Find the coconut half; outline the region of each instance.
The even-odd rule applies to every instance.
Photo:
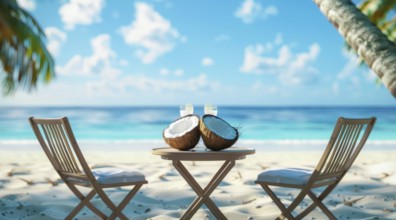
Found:
[[[239,136],[238,130],[232,126],[224,120],[216,116],[212,115],[204,115],[201,120],[200,125],[200,130],[203,141],[206,147],[212,150],[216,151],[228,148],[232,146],[237,140]]]
[[[166,143],[173,148],[180,150],[189,150],[195,147],[199,141],[200,136],[199,125],[199,117],[195,115],[188,115],[178,119],[170,124],[163,132],[163,137]]]

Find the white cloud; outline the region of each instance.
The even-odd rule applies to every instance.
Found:
[[[289,46],[287,45],[280,45],[278,52],[278,56],[274,57],[264,55],[272,50],[272,44],[266,46],[261,44],[251,45],[245,48],[244,61],[240,71],[245,73],[266,74],[273,74],[277,75],[279,80],[284,84],[290,84],[295,85],[308,83],[316,80],[317,70],[310,64],[315,61],[320,52],[320,47],[317,43],[313,43],[310,47],[308,51],[296,54],[293,54]]]
[[[356,70],[358,69],[359,61],[356,55],[353,54],[346,51],[343,51],[343,55],[347,60],[347,62],[340,72],[337,75],[337,79],[340,80],[346,79],[355,74]]]
[[[22,8],[26,10],[33,11],[36,9],[36,4],[35,0],[17,0],[18,5]]]
[[[275,6],[271,5],[267,7],[263,8],[263,6],[253,0],[245,0],[242,4],[237,10],[234,14],[237,18],[239,18],[245,23],[251,23],[256,19],[260,18],[264,19],[272,15],[276,15],[278,14],[278,10]]]
[[[190,102],[194,103],[198,103],[202,101],[202,97],[206,97],[215,90],[216,83],[209,79],[205,74],[201,74],[188,78],[166,79],[154,76],[149,76],[141,74],[128,73],[128,75],[122,74],[113,79],[108,79],[104,77],[98,77],[90,80],[78,79],[74,76],[58,75],[59,79],[31,93],[25,93],[19,90],[13,97],[0,97],[0,103],[7,105],[31,105],[35,106],[50,105],[59,105],[63,106],[68,105],[79,105],[83,106],[102,105],[163,105],[186,103]],[[75,82],[71,83],[67,79],[71,79]]]
[[[183,80],[171,80],[149,77],[143,74],[139,75],[134,74],[115,80],[108,80],[102,79],[98,81],[92,81],[87,84],[87,89],[92,92],[97,91],[112,91],[116,93],[134,90],[140,92],[155,92],[159,93],[166,92],[196,92],[206,90],[212,86],[208,81],[206,74],[201,74],[195,77]]]
[[[53,56],[57,56],[59,54],[61,46],[67,39],[67,34],[64,32],[55,27],[48,27],[46,28],[45,29],[45,33],[48,41],[47,43],[47,47],[50,52]]]
[[[177,69],[173,71],[166,68],[161,68],[159,71],[160,75],[166,76],[168,75],[179,76],[177,77],[184,75],[184,70],[182,69]]]
[[[333,92],[337,94],[341,89],[347,85],[347,88],[350,89],[354,88],[359,87],[361,81],[361,77],[362,77],[360,72],[358,72],[359,64],[359,60],[357,56],[347,51],[343,50],[343,55],[347,60],[346,64],[343,67],[336,75],[336,78],[332,88]]]
[[[115,52],[111,49],[110,44],[110,36],[107,34],[103,34],[95,37],[96,38],[91,39],[92,55],[85,57],[78,55],[73,56],[63,67],[59,66],[57,68],[57,72],[61,74],[73,74],[90,76],[91,75],[105,75],[109,77],[113,77],[121,72],[112,66],[111,60],[115,58],[116,56]]]
[[[77,25],[89,25],[95,22],[101,22],[100,14],[104,6],[104,0],[71,0],[65,4],[60,7],[59,12],[61,19],[64,24],[66,29],[71,30]]]
[[[291,67],[294,69],[301,69],[306,67],[308,62],[315,60],[319,54],[320,52],[320,48],[319,44],[315,43],[312,43],[310,47],[308,52],[302,53],[296,55],[296,59],[291,63]]]
[[[266,73],[270,73],[274,74],[280,72],[279,69],[283,69],[285,66],[290,65],[290,59],[291,61],[292,54],[288,46],[284,45],[279,49],[278,53],[278,57],[272,58],[274,57],[267,57],[261,56],[265,53],[269,52],[271,47],[260,44],[255,45],[251,45],[245,48],[244,63],[240,70],[246,73],[254,73],[259,74]]]
[[[144,63],[152,63],[160,56],[174,49],[174,47],[177,40],[184,42],[188,39],[180,35],[178,31],[174,28],[170,22],[164,18],[148,4],[141,2],[135,3],[136,14],[136,18],[130,25],[121,27],[120,31],[126,44],[138,46],[140,49],[135,50],[135,55]]]
[[[123,85],[126,87],[131,87],[141,91],[146,91],[153,90],[158,92],[165,91],[196,91],[200,89],[204,88],[208,85],[207,76],[202,74],[194,78],[190,78],[186,80],[168,80],[152,78],[145,76],[132,76],[126,77],[123,81]]]
[[[214,64],[214,60],[210,57],[204,57],[201,62],[203,66],[210,66]]]

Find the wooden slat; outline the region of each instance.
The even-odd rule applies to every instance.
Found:
[[[65,144],[65,149],[72,165],[72,167],[75,173],[80,173],[81,171],[77,163],[73,152],[70,146],[70,142],[65,133],[65,130],[63,125],[58,125],[60,130],[60,135],[62,139]]]
[[[341,125],[341,128],[338,134],[336,134],[337,136],[335,137],[336,141],[333,146],[329,146],[332,148],[331,151],[331,156],[325,161],[326,165],[325,169],[323,172],[323,173],[327,173],[331,172],[332,168],[332,164],[331,161],[333,161],[336,156],[338,147],[342,141],[343,136],[345,136],[346,130],[346,126]],[[334,150],[335,149],[337,150]]]
[[[335,150],[337,150],[337,154],[333,161],[331,161],[332,165],[332,169],[330,171],[331,173],[336,172],[337,172],[339,167],[342,156],[345,155],[350,139],[353,132],[353,126],[355,125],[351,125],[347,124],[348,125],[344,125],[347,127],[347,131],[345,135],[343,137],[343,141],[342,139],[341,145],[337,146],[338,149]]]
[[[321,173],[325,173],[328,167],[326,166],[328,166],[326,162],[328,161],[331,156],[333,147],[338,143],[338,136],[340,132],[343,133],[342,123],[340,122],[344,119],[340,117],[340,118],[337,119],[337,122],[331,135],[330,139],[324,152],[316,168],[315,169],[315,174],[318,175]]]
[[[64,130],[61,126],[60,121],[57,123],[53,122],[53,120],[49,121],[50,120],[41,120],[41,124],[42,130],[45,136],[45,139],[49,147],[52,154],[54,160],[59,164],[61,171],[65,171],[73,173],[81,173],[81,170],[80,170],[73,153],[70,147],[70,142],[69,142]]]
[[[67,146],[63,139],[62,140],[61,134],[59,129],[59,125],[57,124],[58,125],[53,125],[53,128],[56,135],[55,134],[56,141],[57,139],[58,146],[60,150],[62,153],[63,159],[67,167],[69,172],[74,172],[74,168],[72,162],[71,162],[69,153],[68,153],[66,148]]]
[[[60,145],[61,148],[64,153],[64,158],[68,165],[70,169],[70,172],[78,172],[78,168],[77,170],[74,163],[73,165],[73,161],[71,158],[75,157],[74,156],[68,149],[69,147],[67,139],[64,139],[61,133],[62,133],[62,129],[61,125],[57,124],[59,125],[55,125],[55,127],[57,131],[57,138],[59,139]]]
[[[363,125],[359,124],[360,125],[355,125],[354,133],[351,138],[350,140],[350,144],[347,149],[346,154],[341,158],[340,165],[338,169],[338,171],[340,171],[346,168],[344,168],[347,162],[350,158],[357,146],[357,142],[359,137],[362,130]]]
[[[55,144],[55,146],[59,153],[59,160],[62,161],[62,165],[63,169],[70,172],[71,171],[70,167],[71,168],[66,158],[66,155],[61,145],[60,144],[59,139],[56,133],[56,125],[49,125],[50,131],[51,129],[52,138]]]
[[[361,151],[357,148],[361,148],[368,136],[372,128],[367,125],[368,123],[372,123],[373,119],[343,119],[338,122],[341,126],[336,133],[336,127],[331,138],[334,139],[334,144],[327,147],[332,148],[325,154],[329,154],[322,157],[327,159],[322,161],[318,165],[319,176],[327,176],[334,176],[330,174],[336,173],[341,174],[348,169],[348,164],[351,164],[350,160],[354,160],[357,157],[356,150]],[[364,131],[363,135],[360,134]]]
[[[43,132],[44,132],[45,138],[48,145],[53,156],[52,160],[53,159],[59,164],[61,169],[64,169],[63,165],[63,161],[60,160],[59,152],[57,150],[54,145],[52,138],[52,134],[50,130],[49,129],[49,125],[45,124],[41,124]]]

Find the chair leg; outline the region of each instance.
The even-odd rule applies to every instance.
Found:
[[[89,192],[86,197],[80,198],[81,199],[79,204],[71,211],[65,219],[69,220],[73,219],[74,216],[85,206],[86,206],[96,193],[93,189],[92,191]]]
[[[333,190],[337,185],[337,183],[332,185],[331,185],[326,188],[319,196],[315,196],[312,192],[312,195],[310,195],[310,196],[313,201],[312,196],[313,195],[317,200],[319,200],[321,204],[322,202]],[[311,212],[311,211],[315,209],[316,206],[318,206],[318,203],[316,202],[314,202],[303,211],[297,216],[300,220],[301,219]],[[331,219],[335,219],[334,215],[329,211],[327,211],[331,213],[330,217],[325,211],[324,213]],[[327,208],[324,209],[328,210]],[[323,210],[322,207],[321,209]]]
[[[308,194],[314,203],[327,215],[329,219],[334,220],[338,219],[330,212],[330,211],[322,202],[322,200],[318,199],[315,194],[310,191]]]
[[[300,191],[300,192],[292,202],[287,208],[288,212],[291,213],[303,200],[306,196],[309,191],[309,189],[307,188],[305,188]],[[282,214],[279,216],[277,217],[280,219],[284,219],[285,217],[282,212]],[[297,216],[293,218],[296,219],[302,219]]]
[[[80,192],[76,186],[70,183],[66,182],[65,181],[66,184],[75,195],[80,199],[80,203],[71,211],[65,219],[71,220],[84,206],[86,206],[93,212],[101,218],[106,220],[107,216],[93,205],[90,202],[91,199],[96,195],[96,191],[94,190],[92,190],[85,196]]]
[[[123,219],[128,220],[128,219],[117,207],[111,200],[100,186],[93,186],[94,189],[105,204],[110,208],[112,212],[112,216],[117,217],[121,219]]]
[[[262,187],[282,212],[282,214],[276,218],[280,220],[287,218],[290,220],[293,219],[302,219],[318,206],[330,220],[335,220],[337,219],[329,209],[324,205],[322,201],[330,194],[337,184],[330,185],[317,197],[313,192],[308,189],[303,189],[300,193],[290,205],[286,207],[269,187],[270,186],[260,183]],[[291,214],[292,212],[304,198],[307,194],[313,202],[311,205],[306,208],[299,214],[295,217]]]
[[[292,210],[288,210],[283,204],[273,191],[267,186],[269,185],[261,184],[260,184],[262,187],[271,198],[273,201],[278,207],[281,211],[282,213],[283,214],[276,219],[284,219],[283,215],[284,216],[290,220],[294,220],[295,219],[292,214],[291,215]]]
[[[102,219],[113,219],[117,218],[124,219],[128,219],[122,212],[122,211],[128,203],[133,197],[137,193],[144,183],[141,183],[134,186],[119,204],[118,206],[115,205],[100,186],[93,187],[93,189],[85,196],[80,192],[76,186],[70,183],[67,183],[68,186],[75,195],[79,198],[81,202],[71,211],[65,219],[68,220],[72,220],[75,215],[85,206],[95,213]],[[105,204],[113,211],[109,217],[102,212],[89,202],[96,194],[100,197]]]
[[[135,185],[125,197],[119,204],[117,207],[117,211],[119,212],[123,212],[122,211],[129,202],[135,195],[139,190],[142,187],[143,183]],[[109,219],[115,219],[117,214],[114,212],[110,215]]]

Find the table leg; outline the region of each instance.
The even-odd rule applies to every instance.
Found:
[[[214,215],[218,219],[227,219],[210,198],[209,196],[229,172],[235,164],[235,160],[226,160],[205,188],[203,190],[194,178],[185,167],[179,160],[173,160],[173,165],[178,171],[195,192],[197,195],[197,197],[180,219],[190,219],[196,212],[202,204],[205,204]]]

